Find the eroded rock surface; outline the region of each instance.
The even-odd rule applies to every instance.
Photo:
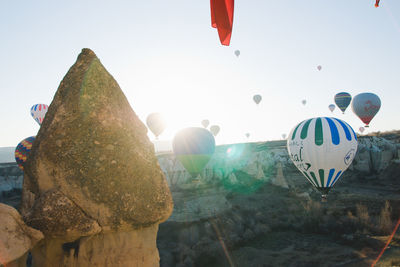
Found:
[[[147,136],[147,129],[135,114],[117,83],[107,71],[93,52],[88,49],[83,49],[76,62],[70,69],[60,84],[33,145],[30,156],[25,165],[22,199],[22,211],[25,221],[45,234],[45,240],[40,247],[33,251],[33,266],[89,266],[85,255],[102,266],[134,266],[154,266],[158,265],[158,252],[154,241],[157,234],[158,224],[166,220],[171,214],[173,207],[172,197],[164,175],[159,166],[153,147]],[[62,250],[74,245],[82,253],[69,254]],[[148,257],[150,252],[152,256],[143,262],[142,257]],[[121,260],[129,255],[131,261]],[[147,236],[153,241],[147,243]],[[135,240],[134,235],[140,239]]]
[[[25,189],[35,194],[35,203],[50,190],[57,190],[82,209],[87,216],[97,221],[101,227],[122,228],[146,226],[166,220],[172,211],[171,195],[165,179],[154,153],[154,148],[147,136],[147,129],[133,111],[117,83],[106,70],[92,51],[88,49],[83,49],[76,62],[67,73],[60,85],[34,143],[25,168]],[[35,216],[35,210],[28,216]]]
[[[37,242],[44,238],[43,233],[28,226],[24,223],[20,214],[13,207],[0,203],[0,266],[22,266],[26,261],[26,254]]]

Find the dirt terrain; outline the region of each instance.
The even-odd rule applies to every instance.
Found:
[[[380,177],[358,177],[349,171],[331,192],[326,203],[321,203],[319,194],[306,188],[288,189],[280,188],[267,183],[251,194],[230,193],[227,198],[232,207],[230,211],[200,222],[181,224],[167,222],[160,225],[158,241],[161,258],[161,266],[327,266],[370,266],[380,253],[393,230],[395,223],[400,216],[400,179],[386,181],[383,173]],[[400,231],[399,229],[376,266],[400,266]],[[309,190],[309,197],[300,193]]]

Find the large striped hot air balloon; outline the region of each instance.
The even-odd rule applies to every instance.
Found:
[[[295,126],[288,136],[287,147],[291,160],[312,185],[320,191],[324,200],[331,188],[343,174],[352,162],[357,150],[357,137],[350,125],[343,121],[336,118],[322,117],[318,117],[303,121]]]
[[[46,114],[48,109],[48,105],[44,104],[36,104],[32,106],[30,111],[31,113],[31,115],[38,124],[41,125]]]
[[[207,130],[203,128],[197,127],[190,127],[182,130],[177,133],[174,138],[172,143],[173,149],[174,154],[182,164],[187,171],[191,174],[192,178],[195,178],[204,168],[211,158],[215,150],[215,141],[213,135]]]
[[[334,98],[334,100],[336,104],[340,109],[343,113],[344,115],[345,110],[346,110],[350,103],[352,98],[350,94],[346,92],[341,92],[337,94],[336,94]]]
[[[24,164],[27,159],[27,158],[32,147],[32,145],[35,139],[35,136],[31,136],[21,141],[17,146],[15,150],[15,159],[18,165],[21,170],[24,170]]]
[[[355,114],[365,123],[365,127],[369,127],[369,124],[371,120],[372,120],[379,110],[381,106],[381,102],[379,97],[376,95],[372,93],[362,93],[355,96],[352,105],[352,109]]]

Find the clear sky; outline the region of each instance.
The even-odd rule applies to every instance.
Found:
[[[345,120],[356,130],[363,125],[349,107],[344,116],[337,107],[333,114],[328,109],[336,93],[346,91],[353,95],[364,92],[373,92],[381,98],[382,108],[372,121],[370,131],[400,129],[398,106],[400,93],[400,0],[381,0],[380,8],[374,8],[374,0],[337,0],[333,1],[311,0],[302,1],[290,0],[236,0],[232,39],[229,47],[220,45],[216,29],[211,28],[209,1],[167,0],[125,1],[75,0],[63,1],[0,1],[0,113],[0,146],[16,146],[22,139],[36,134],[39,127],[29,114],[30,107],[37,103],[50,104],[60,82],[84,46],[92,49],[119,84],[137,115],[144,123],[148,113],[161,112],[168,118],[168,127],[160,137],[161,141],[172,139],[176,131],[187,126],[200,126],[200,120],[207,119],[221,127],[216,144],[246,142],[245,132],[251,134],[249,141],[262,141],[279,139],[299,122],[307,118],[319,116],[332,116]],[[263,101],[257,107],[251,98],[256,94],[262,95]],[[238,58],[233,53],[238,49],[242,53]],[[308,100],[305,106],[300,103],[304,99]],[[323,70],[316,70],[319,64]]]

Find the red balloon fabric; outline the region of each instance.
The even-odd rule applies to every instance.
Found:
[[[376,0],[375,7],[379,7],[379,4],[380,0]]]
[[[234,7],[234,0],[210,0],[211,13],[211,17],[212,27],[217,28],[221,44],[224,45],[229,46],[232,32],[233,21]]]

